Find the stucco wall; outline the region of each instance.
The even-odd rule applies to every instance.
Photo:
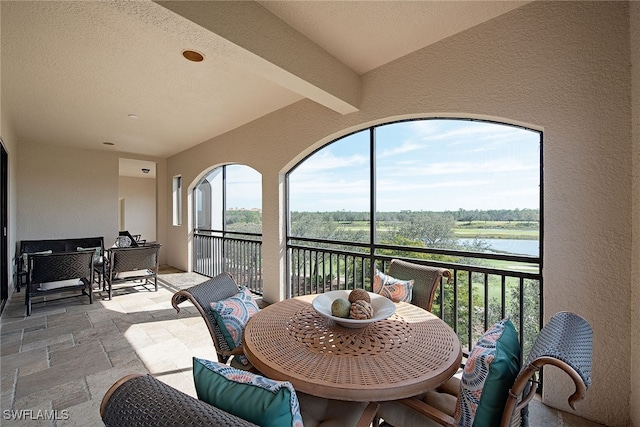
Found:
[[[544,131],[544,209],[545,220],[544,265],[545,319],[560,310],[574,311],[586,317],[593,326],[595,336],[593,386],[578,408],[579,415],[613,426],[629,425],[629,382],[619,380],[627,377],[630,367],[631,189],[631,165],[629,49],[629,4],[620,2],[536,2],[379,68],[363,76],[363,94],[359,112],[341,116],[309,101],[302,101],[175,156],[168,160],[168,176],[182,175],[185,184],[193,185],[202,172],[215,164],[245,163],[263,174],[263,234],[265,298],[271,302],[282,298],[282,174],[310,150],[354,129],[402,117],[453,116],[488,118],[524,124]],[[168,263],[188,269],[189,221],[179,227],[168,227]],[[550,373],[546,376],[544,401],[566,410],[569,382]],[[183,216],[189,218],[186,191]]]
[[[156,180],[148,178],[119,177],[119,198],[123,198],[125,202],[125,225],[124,229],[128,230],[131,234],[141,234],[141,238],[150,241],[156,241]]]
[[[97,150],[80,150],[67,147],[19,141],[18,147],[17,200],[17,240],[100,236],[104,237],[106,246],[111,246],[118,234],[118,213],[119,153]],[[166,159],[143,158],[157,162],[158,203],[166,206]],[[166,263],[166,258],[161,250],[159,263]],[[157,240],[162,243],[165,233],[158,233]],[[166,221],[164,213],[157,216],[157,221]],[[166,229],[166,222],[158,222],[162,229]]]
[[[13,131],[13,127],[9,120],[7,112],[9,107],[5,103],[2,98],[1,88],[3,85],[1,70],[2,66],[0,62],[0,136],[2,137],[5,149],[8,154],[8,172],[9,178],[8,211],[8,250],[9,280],[8,286],[10,295],[12,294],[14,281],[12,266],[15,255],[15,244],[17,223],[16,216],[17,158],[17,142]],[[0,2],[0,17],[2,9]]]
[[[631,33],[630,38],[631,42],[632,86],[632,129],[633,151],[633,189],[632,193],[633,209],[633,227],[632,231],[633,239],[631,287],[632,285],[631,312],[631,325],[635,325],[631,329],[631,344],[630,348],[631,360],[631,386],[630,405],[632,425],[640,427],[640,41],[640,2],[631,2]]]
[[[0,114],[0,136],[1,136],[8,155],[8,177],[9,181],[8,208],[8,249],[9,281],[8,285],[9,295],[13,293],[15,277],[13,275],[13,261],[15,257],[15,243],[17,232],[17,205],[16,201],[17,183],[17,144],[12,125],[7,121],[6,107],[0,98],[0,103],[2,110]]]
[[[64,238],[98,236],[105,236],[105,242],[113,241],[117,235],[118,165],[118,158],[114,156],[105,156],[99,151],[79,150],[55,146],[20,142],[19,146],[18,177],[18,239]]]

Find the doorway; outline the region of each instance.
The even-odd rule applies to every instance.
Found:
[[[150,242],[157,240],[157,199],[156,162],[121,158],[119,164],[118,215],[119,231],[128,231],[134,235],[141,235],[141,239]]]
[[[8,154],[4,147],[2,139],[0,137],[0,146],[1,150],[0,159],[0,245],[0,277],[1,283],[0,288],[0,314],[4,309],[8,298],[9,290],[8,280],[9,276],[8,247]]]

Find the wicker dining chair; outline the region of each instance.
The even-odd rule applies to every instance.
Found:
[[[200,314],[204,321],[208,329],[214,345],[218,361],[222,363],[229,363],[233,366],[239,369],[255,371],[252,365],[245,365],[235,360],[234,356],[243,355],[242,347],[231,349],[222,332],[221,327],[210,309],[211,303],[223,300],[233,296],[239,292],[239,288],[231,274],[227,272],[224,272],[204,282],[189,288],[176,292],[173,296],[171,301],[173,306],[179,314],[180,310],[179,304],[189,301],[193,304]]]
[[[579,315],[568,312],[559,312],[554,315],[539,333],[526,361],[508,392],[499,427],[517,426],[528,427],[528,404],[534,398],[538,383],[538,373],[546,365],[555,366],[568,375],[575,385],[575,390],[568,398],[569,405],[575,410],[576,403],[584,398],[586,391],[591,384],[591,376],[593,337],[592,329],[588,322]],[[406,427],[419,426],[458,426],[453,417],[460,388],[460,380],[455,376],[438,389],[423,396],[409,398],[398,401],[382,403],[378,416],[388,424]]]
[[[122,426],[135,427],[182,426],[256,427],[258,426],[184,393],[164,383],[149,375],[137,374],[129,374],[112,385],[103,398],[100,408],[100,413],[105,426],[118,427]]]
[[[104,395],[99,411],[106,427],[118,427],[122,426],[133,427],[183,426],[197,427],[201,426],[232,427],[258,427],[246,420],[184,393],[148,375],[138,374],[130,374],[115,382]],[[336,401],[296,392],[305,427],[369,427],[379,407],[378,403]],[[352,420],[359,417],[357,424]]]
[[[431,311],[435,294],[440,282],[443,277],[450,279],[452,274],[448,269],[430,266],[426,266],[397,259],[393,259],[390,263],[388,270],[388,275],[401,280],[414,280],[411,303],[428,311]]]
[[[152,244],[152,245],[133,247],[115,247],[109,249],[108,274],[106,282],[109,300],[112,300],[113,284],[130,283],[137,285],[141,284],[146,285],[153,284],[156,292],[158,289],[157,279],[158,265],[158,256],[161,244]]]

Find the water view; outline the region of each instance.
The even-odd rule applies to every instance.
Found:
[[[504,253],[532,256],[539,256],[539,241],[537,240],[502,239],[480,239],[490,246],[489,252]],[[462,238],[458,239],[460,243],[472,243],[475,239]]]

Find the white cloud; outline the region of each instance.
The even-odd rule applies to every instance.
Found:
[[[408,140],[398,147],[393,149],[383,150],[382,149],[380,153],[376,154],[379,159],[388,157],[400,154],[404,154],[415,151],[419,150],[423,150],[425,148],[423,144],[419,144],[415,143],[410,140]]]
[[[437,210],[518,208],[531,207],[538,203],[539,169],[539,135],[516,127],[480,122],[445,120],[417,120],[384,126],[377,129],[377,194],[387,210]],[[319,151],[302,164],[290,176],[290,193],[292,202],[301,210],[331,210],[337,204],[348,210],[368,210],[369,172],[368,145],[360,134],[357,139],[346,139]]]
[[[310,157],[295,170],[293,174],[308,174],[315,173],[318,171],[328,171],[341,168],[361,166],[368,164],[368,157],[366,153],[348,156],[336,156],[332,150],[325,148]]]

